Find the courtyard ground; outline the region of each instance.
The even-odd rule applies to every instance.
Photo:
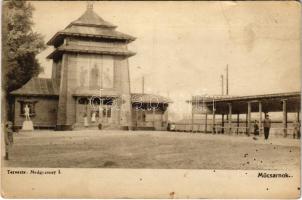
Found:
[[[300,140],[280,138],[270,138],[270,142],[265,142],[261,136],[258,140],[253,140],[252,137],[240,136],[217,135],[198,133],[165,132],[149,131],[105,131],[91,130],[58,132],[54,131],[38,131],[30,133],[16,133],[9,161],[5,161],[4,165],[10,167],[25,167],[84,168],[125,168],[190,169],[280,169],[300,169]]]

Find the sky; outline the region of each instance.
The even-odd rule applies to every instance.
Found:
[[[225,74],[225,67],[229,66],[229,95],[248,95],[296,91],[300,91],[300,6],[298,2],[215,2],[122,2],[94,2],[94,11],[105,20],[118,26],[118,31],[134,36],[136,40],[128,45],[129,50],[136,52],[135,56],[129,58],[129,64],[131,80],[131,92],[141,92],[142,86],[142,77],[145,76],[145,92],[168,96],[175,101],[189,99],[191,95],[204,94],[212,95],[221,94],[221,74]],[[81,16],[86,9],[87,3],[83,1],[70,2],[54,1],[33,1],[35,9],[33,17],[34,23],[34,30],[42,34],[47,42],[56,32],[64,29],[68,24]],[[50,47],[37,56],[45,71],[39,77],[50,77],[52,61],[45,58],[54,49]]]

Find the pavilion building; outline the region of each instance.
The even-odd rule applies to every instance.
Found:
[[[191,122],[186,124],[182,123],[176,124],[175,131],[183,131],[221,133],[235,134],[244,133],[248,135],[252,134],[255,121],[252,121],[252,113],[255,113],[257,116],[256,120],[259,128],[260,134],[263,133],[263,129],[262,124],[265,114],[269,113],[270,114],[282,112],[282,120],[279,127],[272,123],[272,131],[276,135],[282,135],[285,137],[293,134],[293,127],[289,126],[288,114],[291,113],[295,115],[294,121],[300,122],[301,98],[301,92],[288,92],[286,93],[264,94],[260,95],[240,96],[194,96],[191,98],[193,99],[186,101],[192,105],[192,113]],[[201,116],[205,116],[201,119],[196,119]],[[241,121],[243,114],[244,122]]]
[[[93,11],[92,5],[88,5],[87,9],[81,17],[71,23],[63,30],[58,32],[49,40],[47,44],[54,47],[54,50],[47,58],[53,61],[51,78],[33,78],[22,87],[10,93],[14,97],[14,101],[11,106],[14,111],[13,116],[13,122],[15,127],[21,127],[24,120],[24,108],[27,104],[30,108],[30,115],[35,127],[46,128],[54,128],[58,130],[71,130],[88,124],[83,122],[88,122],[89,126],[96,126],[100,123],[105,127],[113,129],[141,129],[164,130],[167,126],[168,117],[167,108],[170,100],[161,96],[149,94],[132,94],[130,90],[130,79],[128,58],[136,54],[128,49],[127,45],[136,39],[134,37],[117,31],[116,26],[104,20]]]

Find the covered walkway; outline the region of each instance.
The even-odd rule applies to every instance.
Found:
[[[285,138],[293,128],[288,127],[288,113],[296,113],[296,118],[294,121],[300,122],[299,116],[300,108],[301,96],[300,92],[291,92],[289,93],[284,93],[248,96],[193,96],[189,103],[192,103],[192,120],[190,126],[186,125],[185,127],[185,131],[208,132],[210,126],[210,131],[213,133],[244,133],[248,135],[252,134],[252,113],[258,113],[258,117],[257,121],[260,134],[263,133],[263,127],[262,122],[264,118],[264,114],[274,112],[282,112],[282,126],[273,128],[282,133]],[[201,114],[204,115],[204,124],[195,123],[194,117]],[[240,115],[245,115],[245,126],[240,126],[241,121]],[[178,124],[176,124],[176,129],[180,129]],[[217,116],[221,116],[218,121]],[[208,123],[210,117],[211,124]],[[205,130],[201,130],[202,127]]]

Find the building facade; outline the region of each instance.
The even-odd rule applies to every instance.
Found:
[[[21,127],[24,120],[24,106],[28,105],[30,109],[30,114],[35,127],[54,128],[58,130],[71,130],[75,128],[97,126],[102,123],[103,128],[120,129],[134,129],[146,128],[157,130],[162,130],[166,129],[168,117],[167,108],[170,101],[166,98],[157,95],[143,94],[131,94],[130,87],[130,79],[128,58],[136,54],[128,50],[127,45],[136,39],[132,36],[116,31],[116,26],[104,20],[93,11],[92,5],[88,5],[87,9],[83,15],[78,19],[72,22],[63,30],[58,32],[49,40],[47,44],[54,47],[54,51],[46,58],[53,60],[51,79],[33,78],[21,88],[10,93],[14,98],[14,102],[12,106],[14,111],[13,119],[15,127]]]

